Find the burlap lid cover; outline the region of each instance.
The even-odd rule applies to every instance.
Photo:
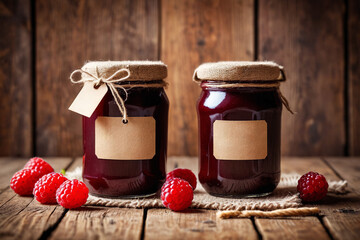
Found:
[[[236,81],[241,82],[269,81],[284,81],[285,77],[283,71],[283,67],[279,65],[274,62],[266,61],[225,61],[221,62],[207,63],[202,64],[196,69],[194,73],[193,80],[197,82],[206,81],[228,81],[232,82]]]
[[[159,61],[90,61],[85,64],[81,69],[86,72],[90,73],[95,76],[100,75],[99,77],[108,78],[117,71],[124,68],[130,70],[130,76],[125,81],[145,81],[162,80],[167,77],[167,66],[163,62]],[[86,79],[90,76],[82,72],[82,79]]]

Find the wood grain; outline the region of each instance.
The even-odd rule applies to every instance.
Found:
[[[10,181],[14,173],[18,171],[23,168],[28,159],[22,159],[4,158],[0,158],[0,167],[1,165],[0,172],[0,192],[5,188],[9,187]]]
[[[148,210],[145,231],[145,239],[159,239],[159,235],[163,239],[257,239],[257,233],[253,227],[250,219],[234,219],[226,220],[216,219],[216,211],[190,209],[183,212],[172,212],[171,210],[155,209]]]
[[[347,51],[348,57],[348,110],[349,114],[348,123],[349,147],[349,151],[350,155],[356,156],[360,155],[360,97],[360,53],[360,34],[359,30],[360,28],[360,2],[356,0],[348,0],[348,25],[347,23],[348,30],[348,53]]]
[[[297,218],[275,219],[256,219],[256,224],[259,230],[262,235],[264,240],[277,239],[303,239],[305,240],[310,239],[314,239],[315,235],[317,239],[330,239],[325,230],[319,221],[316,217],[305,217],[303,218]]]
[[[142,227],[143,210],[139,209],[111,208],[99,207],[81,207],[80,210],[69,210],[59,225],[50,237],[50,239],[105,239],[140,239]]]
[[[348,180],[350,186],[351,192],[345,195],[338,195],[330,194],[316,205],[321,209],[323,222],[335,240],[336,239],[356,239],[360,232],[360,199],[359,190],[360,182],[358,176],[359,175],[358,158],[326,158],[326,161],[323,161],[319,158],[287,158],[283,163],[283,172],[295,172],[302,174],[310,170],[316,171],[324,175],[329,180],[337,180],[344,179]],[[330,164],[331,168],[327,165]],[[332,169],[335,169],[335,173]]]
[[[61,156],[78,156],[82,154],[81,116],[67,110],[81,87],[70,83],[69,76],[72,71],[80,67],[88,60],[124,60],[147,59],[154,60],[158,59],[158,37],[159,33],[158,24],[158,0],[114,1],[109,0],[101,1],[92,0],[88,1],[73,0],[55,1],[40,0],[36,2],[37,47],[36,62],[37,118],[36,128],[37,144],[36,153],[40,155]]]
[[[347,174],[345,171],[343,176],[332,170],[338,168],[331,167],[327,164],[333,165],[328,160],[324,161],[323,159],[319,158],[300,158],[292,157],[290,158],[283,158],[282,165],[282,173],[297,173],[301,175],[307,173],[305,172],[314,171],[324,175],[327,180],[340,180],[345,179],[351,183],[351,179],[357,178],[352,175],[356,170],[350,171]],[[326,198],[319,202],[319,208],[327,214],[332,214],[333,211],[337,212],[342,209],[352,209],[352,210],[360,208],[360,197],[357,193],[359,189],[358,185],[350,185],[351,192],[344,195],[328,194]],[[358,168],[355,162],[348,158],[338,158],[343,161],[345,166],[347,161],[355,163],[352,168]]]
[[[194,71],[197,66],[204,62],[227,60],[253,60],[254,56],[254,51],[253,0],[230,0],[222,1],[218,0],[204,1],[187,0],[183,1],[169,0],[171,1],[162,1],[161,10],[161,58],[168,66],[168,80],[170,84],[167,93],[170,101],[169,124],[169,155],[191,155],[193,156],[197,154],[198,142],[196,107],[196,103],[200,93],[200,87],[192,81],[192,76]]]
[[[360,172],[359,163],[359,158],[326,158],[326,160],[341,178],[345,179],[348,181],[351,192],[345,196],[341,202],[342,204],[337,203],[338,207],[335,211],[328,213],[324,219],[324,224],[329,228],[331,233],[334,237],[334,239],[358,239],[360,235],[360,190],[359,188],[360,184],[360,180],[359,176]]]
[[[32,100],[32,61],[32,48],[31,44],[32,34],[31,19],[30,0],[9,0],[0,2],[0,97],[1,120],[0,123],[0,156],[21,156],[26,157],[31,156],[33,151]]]
[[[340,180],[340,179],[328,165],[319,157],[283,157],[281,160],[281,172],[284,173],[296,173],[300,175],[302,175],[310,171],[318,172],[319,173],[325,176],[327,180]]]
[[[360,195],[360,157],[343,158],[327,157],[325,159],[327,163],[329,163],[332,167],[342,178],[347,180],[349,184],[350,187]]]
[[[314,155],[343,155],[345,150],[344,95],[344,54],[343,15],[345,7],[344,2],[340,0],[332,1],[293,1],[259,0],[259,34],[258,44],[259,60],[273,60],[280,64],[284,65],[288,80],[282,86],[283,95],[287,97],[293,109],[298,113],[292,116],[285,110],[283,111],[282,152],[285,155],[309,156]]]
[[[44,231],[54,226],[66,210],[57,205],[43,205],[39,203],[32,197],[22,197],[14,193],[11,189],[6,189],[0,196],[0,203],[4,201],[0,208],[0,239],[39,239]],[[47,159],[49,163],[53,166],[54,170],[58,172],[62,169],[67,167],[71,163],[71,159],[67,158],[55,158],[53,159]]]
[[[337,210],[332,213],[327,215],[324,219],[324,223],[330,230],[335,239],[355,239],[359,238],[360,234],[360,180],[359,176],[360,172],[359,163],[360,158],[326,158],[326,160],[331,166],[340,176],[348,181],[351,193],[346,196],[342,202],[342,206],[339,206]]]
[[[356,212],[347,211],[343,210],[342,212],[338,212],[331,214],[327,215],[324,219],[324,223],[328,228],[334,239],[349,239],[347,240],[355,239],[359,239],[360,233],[360,210],[354,211]]]

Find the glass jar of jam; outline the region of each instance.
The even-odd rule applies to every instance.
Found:
[[[163,80],[167,75],[167,66],[161,62],[141,61],[127,61],[125,62],[91,62],[84,65],[82,69],[82,76],[86,77],[88,72],[107,79],[109,89],[93,113],[90,117],[83,116],[83,179],[91,194],[106,197],[141,197],[154,195],[160,188],[165,179],[166,173],[167,138],[169,102],[163,87],[167,84]],[[108,78],[121,69],[127,69],[129,75],[124,80],[116,81],[119,77],[114,76],[109,80]],[[111,91],[109,84],[113,84],[121,99],[116,99],[116,94]],[[123,100],[126,117],[119,106]]]
[[[279,91],[280,82],[285,80],[282,67],[272,62],[220,62],[202,64],[195,71],[193,80],[201,84],[202,91],[197,106],[199,129],[199,180],[206,191],[211,195],[225,197],[253,197],[269,195],[276,187],[280,179],[280,159],[282,96]]]

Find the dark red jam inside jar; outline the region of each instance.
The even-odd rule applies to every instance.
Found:
[[[222,197],[255,197],[268,195],[275,189],[279,182],[280,178],[280,165],[281,125],[282,103],[277,87],[267,87],[263,84],[256,88],[256,83],[247,85],[243,85],[238,81],[204,80],[200,80],[200,84],[202,91],[197,106],[199,130],[199,181],[207,192],[212,195]],[[265,121],[267,134],[264,141],[267,148],[267,153],[266,157],[258,159],[217,159],[214,155],[214,124],[216,120],[227,121]],[[251,141],[257,142],[257,139]]]
[[[166,175],[165,164],[166,166],[168,113],[169,101],[163,88],[147,88],[135,87],[128,90],[128,97],[125,104],[129,117],[142,117],[153,116],[156,122],[156,153],[152,159],[142,160],[116,160],[98,159],[95,153],[95,121],[98,116],[122,117],[113,97],[109,90],[106,95],[90,118],[83,117],[83,146],[84,150],[83,163],[83,179],[91,194],[100,196],[117,197],[131,197],[152,195],[158,191],[163,183]],[[125,97],[120,89],[121,97]]]

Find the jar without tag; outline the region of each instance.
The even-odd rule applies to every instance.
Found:
[[[275,189],[280,179],[280,151],[282,100],[279,90],[279,82],[285,80],[281,66],[271,62],[220,62],[202,64],[195,70],[194,81],[198,82],[202,90],[197,106],[199,129],[199,159],[200,163],[199,180],[207,192],[214,196],[231,197],[253,197],[267,195]]]
[[[89,62],[82,67],[82,79],[88,78],[93,79],[88,73],[98,78],[105,79],[103,83],[108,87],[108,91],[90,117],[83,116],[83,147],[84,151],[83,162],[83,179],[91,194],[108,197],[130,197],[149,196],[155,194],[160,188],[165,178],[165,171],[167,148],[167,135],[169,102],[164,89],[165,84],[163,80],[167,75],[167,66],[161,62],[143,61],[125,61],[121,62],[106,61],[102,62]],[[106,81],[114,85],[116,90],[124,104],[126,119],[120,109],[121,102],[116,102],[115,93],[111,91]],[[120,69],[127,69],[129,74],[127,78],[121,81],[115,81],[124,76]],[[112,76],[117,70],[120,76]]]

